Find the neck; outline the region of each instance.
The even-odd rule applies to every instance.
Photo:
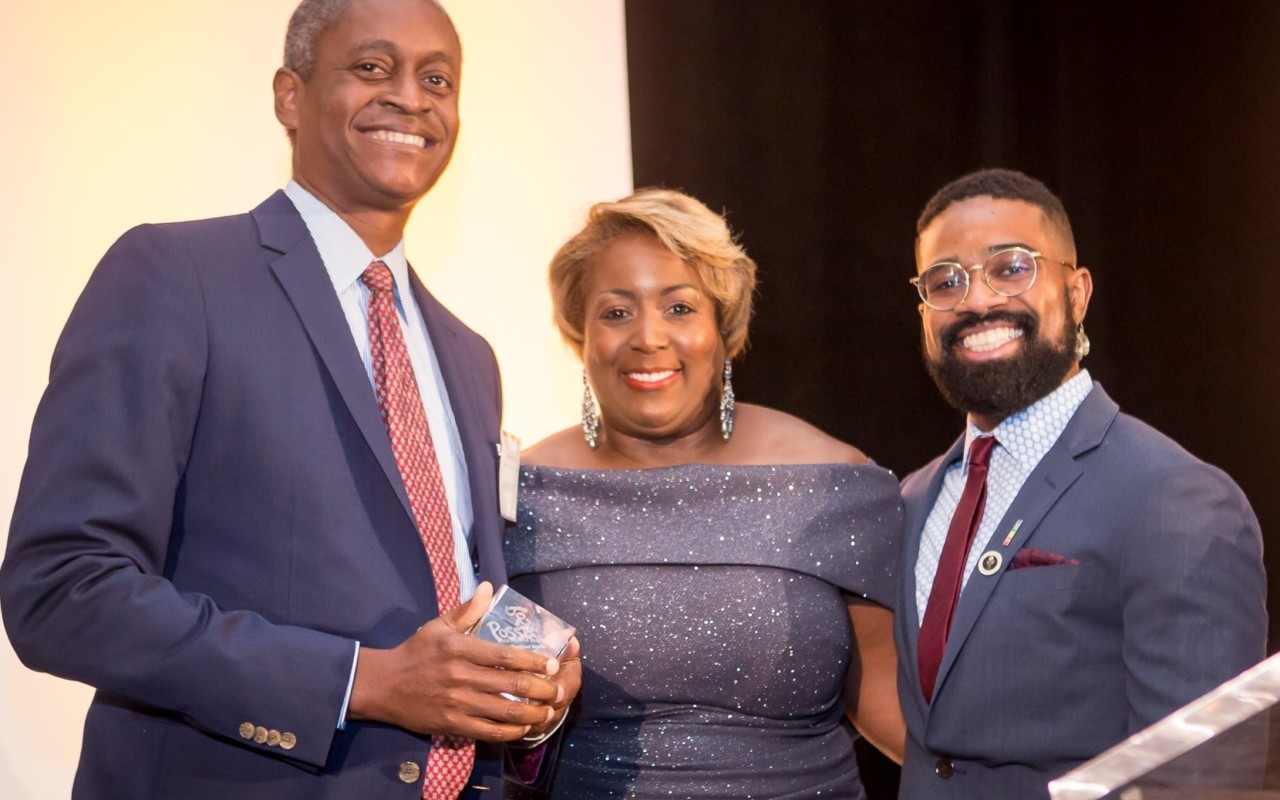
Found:
[[[400,211],[390,212],[386,211],[364,210],[357,212],[349,212],[338,209],[333,209],[357,234],[375,256],[381,258],[394,249],[404,236],[404,230],[411,208]]]
[[[692,463],[713,463],[719,461],[728,444],[723,440],[717,418],[712,423],[703,425],[691,433],[664,438],[649,438],[621,432],[602,425],[600,442],[596,452],[597,457],[612,467],[646,468],[674,466]]]
[[[979,429],[982,433],[989,433],[1003,421],[1009,415],[982,414],[970,413],[969,418],[973,425]]]
[[[403,238],[405,226],[418,198],[404,204],[390,207],[377,207],[370,205],[347,205],[337,202],[295,171],[294,180],[348,224],[376,257],[381,258],[394,249]]]

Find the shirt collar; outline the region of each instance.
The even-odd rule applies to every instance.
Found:
[[[336,292],[341,294],[349,289],[360,277],[372,261],[380,260],[387,264],[394,279],[398,295],[400,287],[408,286],[408,268],[403,237],[389,253],[379,257],[374,254],[354,230],[335,212],[294,180],[290,180],[283,191],[297,208],[312,237]]]
[[[972,442],[981,436],[994,435],[1000,447],[1009,453],[1022,465],[1028,469],[1038,463],[1057,440],[1081,404],[1093,388],[1093,382],[1087,370],[1083,369],[1049,394],[1003,420],[989,435],[976,427],[971,418],[967,420],[962,468],[967,469]]]

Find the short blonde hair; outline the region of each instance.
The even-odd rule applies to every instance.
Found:
[[[554,319],[563,338],[581,358],[584,344],[585,292],[591,266],[614,239],[633,234],[650,235],[689,266],[716,307],[717,323],[730,360],[745,351],[756,282],[756,264],[736,241],[724,218],[690,195],[670,189],[645,188],[615,202],[595,203],[588,213],[585,227],[561,246],[550,263],[549,277]]]

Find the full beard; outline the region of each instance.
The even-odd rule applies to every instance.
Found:
[[[1025,408],[1058,388],[1075,362],[1075,333],[1077,325],[1071,305],[1067,302],[1065,323],[1061,337],[1056,342],[1040,336],[1039,319],[1026,312],[994,311],[982,317],[983,321],[1008,321],[1023,329],[1022,343],[1016,356],[990,361],[970,362],[956,356],[954,350],[960,339],[955,333],[973,320],[958,321],[940,335],[941,354],[933,359],[925,349],[925,367],[949,405],[967,413],[1004,418]]]

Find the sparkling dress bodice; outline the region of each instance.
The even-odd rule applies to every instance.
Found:
[[[594,471],[531,466],[522,467],[518,521],[507,529],[505,547],[511,585],[576,626],[583,650],[583,688],[564,737],[551,797],[578,800],[593,798],[863,798],[852,747],[854,734],[844,718],[841,697],[852,644],[845,594],[854,594],[887,606],[892,601],[902,520],[897,479],[873,464],[809,464],[772,466],[689,465],[659,469]]]

